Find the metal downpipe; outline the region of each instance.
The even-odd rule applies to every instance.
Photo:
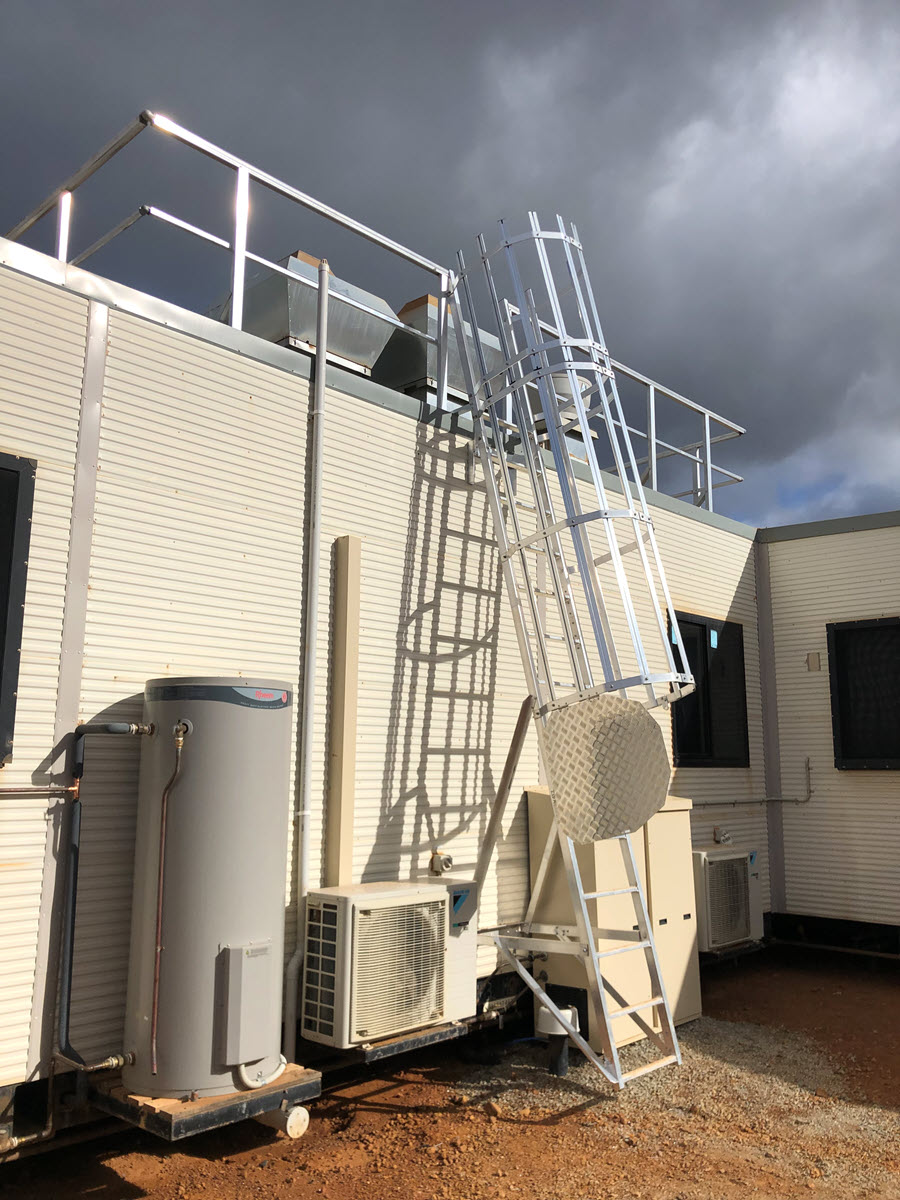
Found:
[[[298,817],[298,875],[296,895],[296,944],[286,969],[285,988],[283,1052],[287,1062],[296,1062],[296,1048],[299,981],[304,952],[305,904],[309,886],[309,823],[312,775],[313,728],[317,656],[319,573],[321,533],[325,387],[327,354],[328,301],[329,289],[327,260],[321,259],[318,268],[318,295],[316,335],[316,358],[312,409],[310,413],[310,503],[307,527],[307,569],[304,612],[304,640],[302,667],[302,698],[300,740],[300,777]]]

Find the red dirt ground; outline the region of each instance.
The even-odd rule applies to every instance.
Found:
[[[846,1192],[814,1168],[802,1175],[788,1161],[804,1134],[786,1123],[782,1142],[721,1119],[707,1119],[698,1144],[697,1121],[680,1110],[662,1111],[631,1132],[610,1103],[585,1102],[562,1112],[499,1110],[499,1116],[459,1102],[468,1070],[450,1050],[398,1061],[361,1082],[336,1089],[313,1104],[310,1133],[294,1143],[251,1121],[171,1147],[137,1130],[0,1167],[0,1195],[6,1200],[244,1200],[506,1200],[593,1200],[634,1197],[656,1200],[744,1200],[749,1195],[789,1199],[812,1194],[834,1200],[852,1196],[900,1197],[900,1162],[887,1162],[897,1185]],[[900,1028],[897,1021],[900,967],[853,958],[772,951],[706,972],[703,1003],[710,1016],[792,1029],[813,1037],[846,1068],[849,1087],[859,1100],[900,1109]]]

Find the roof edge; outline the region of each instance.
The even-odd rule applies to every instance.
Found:
[[[884,512],[837,518],[780,526],[759,528],[757,532],[757,541],[764,543],[770,543],[873,530],[894,527],[900,525],[900,509]]]
[[[310,357],[141,291],[107,279],[0,236],[0,266],[156,324],[221,347],[305,379],[312,377]],[[391,389],[367,377],[329,362],[326,374],[327,386],[395,413],[472,436],[472,421],[465,410],[438,412],[433,393],[419,392],[414,395]],[[757,528],[729,517],[703,509],[669,495],[644,488],[648,504],[752,541],[758,536]],[[618,476],[602,472],[604,485],[612,490],[623,491]],[[591,475],[588,464],[574,463],[575,476],[589,482]]]

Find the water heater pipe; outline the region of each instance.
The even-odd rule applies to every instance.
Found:
[[[295,1062],[299,978],[303,961],[305,905],[309,886],[309,823],[312,783],[312,761],[318,628],[319,565],[320,559],[325,394],[329,284],[327,260],[321,259],[318,268],[316,355],[313,401],[310,413],[309,512],[307,527],[307,568],[305,585],[304,640],[302,668],[302,704],[300,716],[300,776],[298,818],[298,877],[296,895],[296,945],[286,968],[284,1016],[284,1056],[288,1062]]]
[[[167,812],[169,796],[181,772],[182,756],[185,735],[189,732],[189,725],[180,721],[173,728],[175,755],[174,770],[163,790],[161,800],[159,841],[154,965],[151,1016],[150,1047],[151,1069],[152,1074],[157,1074],[157,1043],[159,1004],[159,993],[162,939],[162,930]]]
[[[84,1070],[98,1069],[97,1064],[87,1064],[70,1043],[70,1015],[74,954],[74,947],[82,807],[80,797],[80,785],[84,770],[84,751],[85,737],[89,735],[144,735],[152,732],[152,727],[133,723],[80,724],[74,732],[72,774],[75,780],[70,807],[69,830],[66,851],[64,910],[61,932],[58,974],[57,1055],[68,1063]]]
[[[279,1062],[272,1072],[265,1076],[260,1073],[255,1077],[250,1076],[248,1064],[242,1064],[237,1067],[237,1076],[243,1087],[250,1090],[270,1085],[286,1070],[287,1060],[282,1053],[279,1057]]]

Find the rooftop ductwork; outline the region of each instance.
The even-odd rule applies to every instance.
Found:
[[[395,329],[372,372],[373,378],[384,385],[399,391],[412,392],[436,388],[438,351],[436,343],[427,341],[403,329]],[[400,320],[406,325],[436,338],[438,319],[438,299],[432,295],[425,295],[406,304],[399,312]],[[448,344],[448,387],[462,399],[468,401],[466,383],[451,314]],[[481,343],[487,359],[489,373],[504,371],[505,362],[498,339],[482,330]],[[464,325],[472,357],[474,353],[469,325]]]
[[[271,342],[308,352],[314,350],[316,338],[317,278],[319,260],[300,250],[280,261],[280,265],[297,275],[297,283],[281,274],[272,274],[248,283],[245,294],[242,325],[245,330]],[[397,316],[384,300],[332,275],[329,269],[328,355],[369,374],[396,329]],[[224,322],[230,319],[231,297],[208,314]]]

